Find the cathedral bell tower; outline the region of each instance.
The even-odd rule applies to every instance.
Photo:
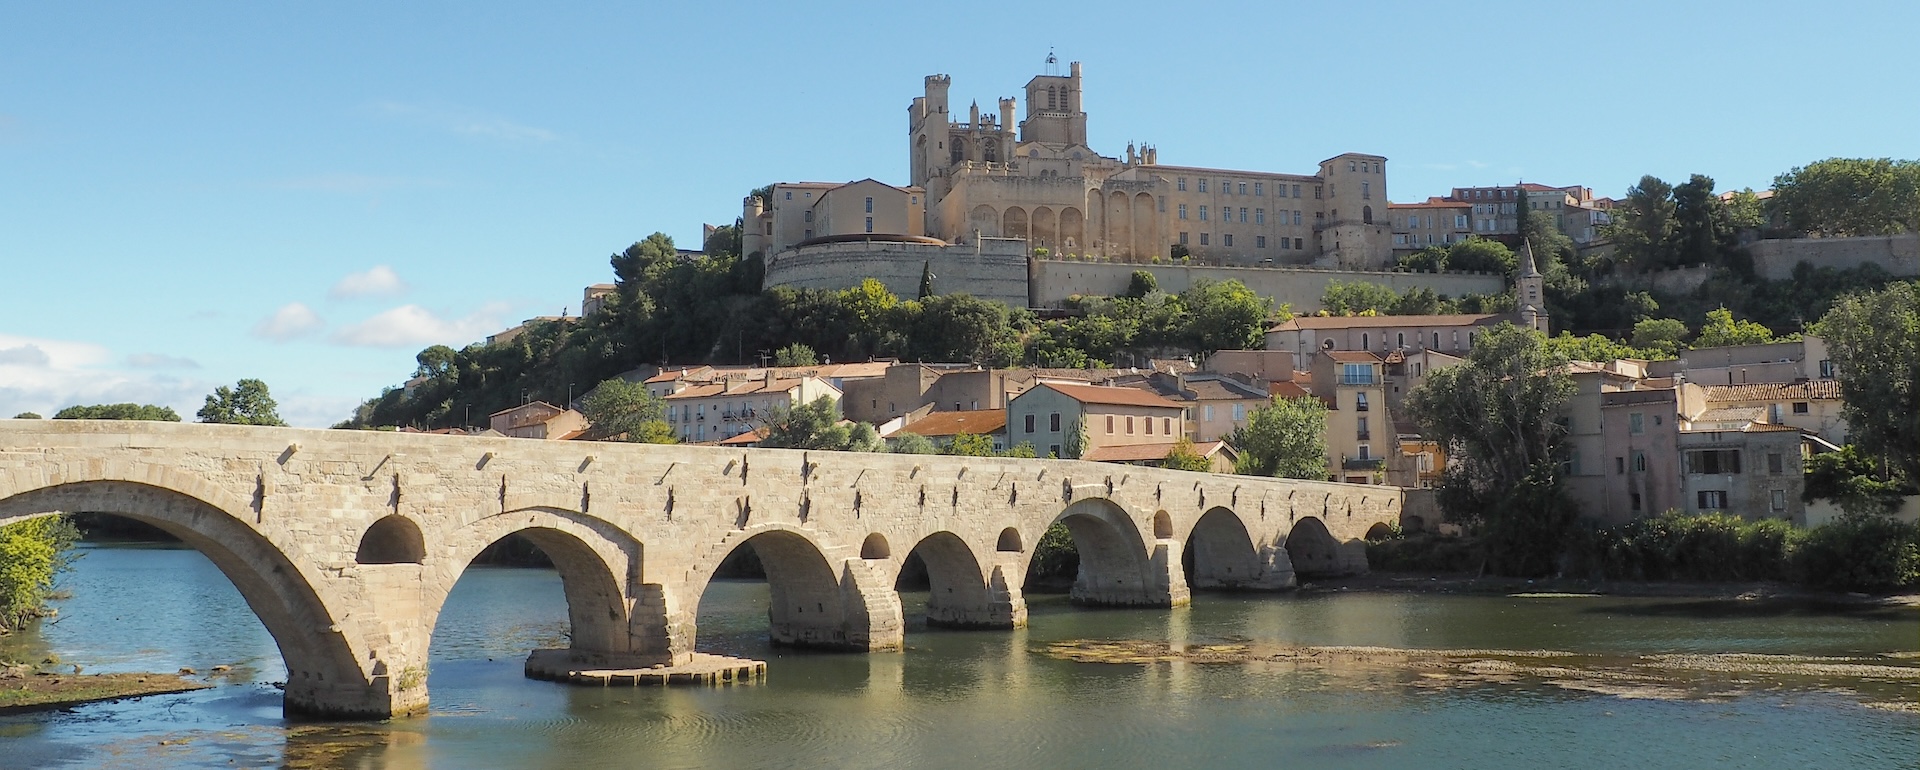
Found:
[[[1549,315],[1544,308],[1544,278],[1537,268],[1533,251],[1529,240],[1523,240],[1520,253],[1520,264],[1515,283],[1516,306],[1521,324],[1545,334],[1549,333]]]

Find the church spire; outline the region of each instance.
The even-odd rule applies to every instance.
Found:
[[[1520,254],[1520,263],[1514,286],[1516,303],[1521,324],[1544,333],[1549,331],[1548,313],[1544,309],[1543,297],[1544,289],[1544,276],[1538,271],[1530,240],[1523,239]]]
[[[1523,239],[1520,255],[1521,261],[1519,278],[1540,277],[1541,273],[1537,270],[1534,254],[1530,244],[1530,239]]]

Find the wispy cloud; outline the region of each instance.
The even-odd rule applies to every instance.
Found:
[[[377,114],[471,137],[515,143],[543,143],[555,141],[560,136],[551,130],[519,123],[497,116],[465,108],[384,101],[370,105],[370,109]]]
[[[35,339],[0,334],[0,351],[13,360],[0,364],[0,417],[31,410],[48,416],[67,406],[79,404],[134,402],[172,406],[178,410],[198,402],[212,387],[208,383],[156,373],[132,373],[113,368],[115,357],[110,350],[95,344],[63,340]]]
[[[268,180],[265,185],[271,189],[341,193],[370,193],[397,189],[443,187],[448,186],[445,181],[436,179],[398,176],[385,176],[338,172],[330,172],[315,175]]]
[[[331,337],[335,343],[349,346],[398,348],[438,344],[462,345],[477,340],[502,328],[501,318],[508,308],[504,303],[491,303],[459,319],[443,318],[431,311],[417,305],[405,305],[391,309],[339,330]]]
[[[313,310],[301,303],[295,302],[283,306],[257,324],[252,331],[255,336],[278,342],[283,342],[298,338],[317,331],[326,324]]]
[[[404,293],[408,287],[391,267],[386,265],[379,265],[362,272],[352,273],[344,277],[330,289],[329,294],[330,299],[349,299],[380,296],[391,296]]]
[[[198,362],[188,358],[155,353],[137,353],[127,356],[126,363],[130,367],[142,369],[197,369],[201,366]]]

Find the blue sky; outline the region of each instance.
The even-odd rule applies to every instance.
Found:
[[[414,352],[431,343],[463,345],[533,315],[577,311],[583,285],[611,280],[606,256],[657,230],[696,247],[702,222],[731,223],[746,190],[776,180],[906,180],[905,109],[927,73],[951,73],[955,106],[1017,94],[1053,46],[1063,61],[1084,61],[1091,144],[1114,156],[1132,139],[1157,144],[1162,163],[1297,172],[1345,150],[1387,155],[1391,198],[1413,202],[1457,186],[1534,181],[1619,194],[1642,175],[1711,174],[1723,188],[1762,187],[1787,168],[1829,156],[1920,157],[1919,3],[1370,3],[1106,3],[1032,6],[901,3],[631,3],[575,9],[528,3],[0,3],[0,417],[82,403],[133,401],[169,404],[189,418],[211,388],[246,376],[266,379],[292,423],[323,426],[412,372]]]

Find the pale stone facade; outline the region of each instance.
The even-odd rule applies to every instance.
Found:
[[[1327,404],[1326,435],[1330,479],[1357,484],[1384,484],[1389,456],[1398,452],[1399,443],[1389,411],[1383,359],[1365,350],[1334,350],[1321,352],[1312,359],[1311,388],[1313,395]]]
[[[929,622],[1004,628],[1025,625],[1022,587],[1034,544],[1056,520],[1069,527],[1082,559],[1073,597],[1082,603],[1168,607],[1191,601],[1182,553],[1193,546],[1192,585],[1274,589],[1293,585],[1296,573],[1365,571],[1364,534],[1400,516],[1400,490],[1291,480],[1209,475],[1071,461],[570,442],[149,422],[0,420],[0,525],[63,511],[111,512],[158,526],[202,552],[234,583],[278,645],[288,670],[284,704],[290,713],[361,719],[421,713],[428,707],[428,651],[438,612],[474,556],[509,534],[528,537],[553,559],[563,582],[570,624],[564,664],[610,668],[679,664],[693,659],[699,603],[717,566],[743,544],[759,553],[770,582],[769,635],[775,643],[866,651],[901,648],[904,623],[894,580],[917,546],[933,583]]]

